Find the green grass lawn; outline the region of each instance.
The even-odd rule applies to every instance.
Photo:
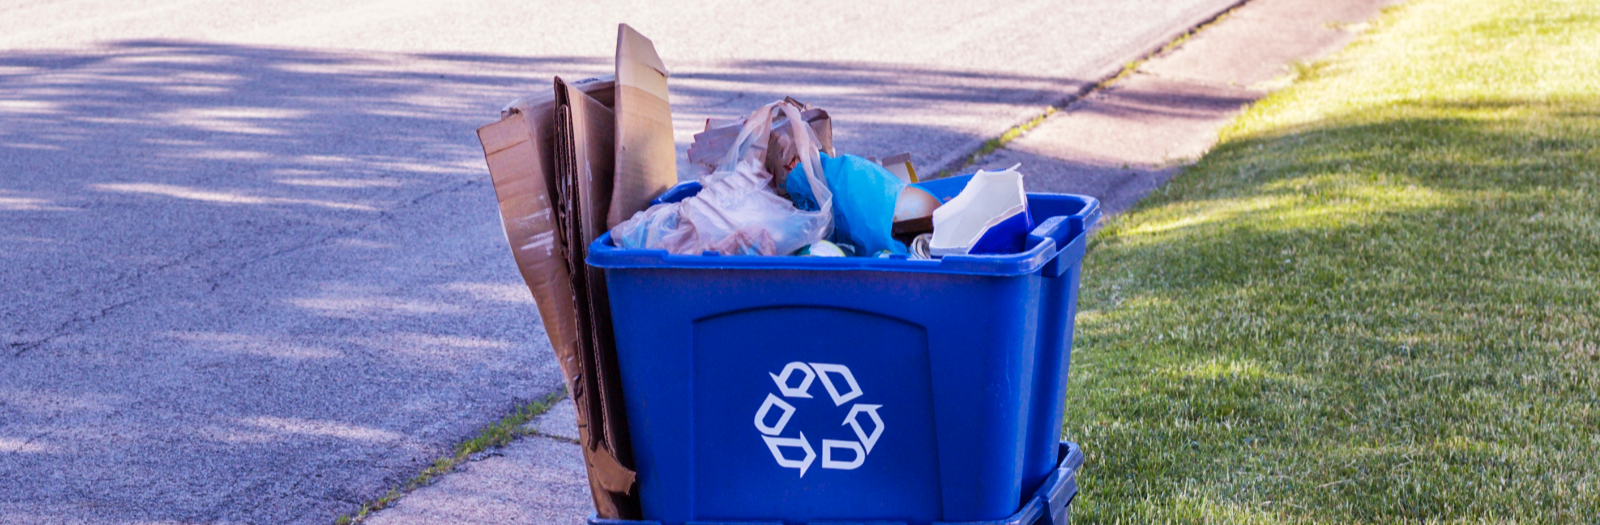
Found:
[[[1416,0],[1386,13],[1363,39],[1242,115],[1208,157],[1097,234],[1086,263],[1064,433],[1090,454],[1073,518],[1089,523],[1600,523],[1600,1]]]

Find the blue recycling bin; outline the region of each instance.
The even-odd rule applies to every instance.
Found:
[[[1059,438],[1080,269],[1089,229],[1100,216],[1098,201],[1084,195],[1028,194],[1028,206],[1037,224],[1020,254],[950,257],[938,260],[672,255],[660,250],[621,250],[605,234],[591,246],[587,263],[606,272],[623,390],[644,519],[662,524],[863,522],[922,523],[1001,521],[1018,513],[1059,469]],[[946,201],[964,188],[967,176],[921,184]],[[662,196],[669,201],[688,197],[696,188],[685,184]]]

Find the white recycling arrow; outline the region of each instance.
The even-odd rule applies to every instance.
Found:
[[[884,424],[877,412],[881,405],[856,404],[852,407],[843,424],[851,426],[857,435],[866,452],[870,452],[884,429]],[[874,422],[874,429],[870,435],[865,432],[857,419],[857,415],[861,413],[867,413]]]
[[[804,476],[807,470],[816,458],[816,454],[805,438],[804,432],[800,432],[798,438],[784,438],[769,436],[762,436],[779,465],[785,468],[796,468],[800,470],[800,478]],[[805,454],[803,459],[797,460],[785,458],[779,447],[796,447],[804,450]]]
[[[817,374],[803,362],[791,362],[786,365],[780,375],[769,373],[781,392],[785,397],[802,398],[812,398],[808,391]],[[790,377],[796,371],[806,374],[798,386],[792,388],[788,386]]]
[[[766,399],[755,416],[754,422],[756,427],[761,433],[771,436],[776,436],[780,434],[796,410],[793,406],[774,395],[769,393]],[[776,406],[783,410],[782,414],[774,425],[767,425],[765,421],[770,410]]]
[[[854,441],[823,439],[822,443],[823,449],[821,468],[839,470],[852,470],[862,466],[866,457],[866,453],[863,449],[861,444]],[[833,451],[837,449],[849,449],[853,451],[853,459],[849,461],[834,460]]]
[[[848,367],[840,364],[810,363],[811,367],[821,379],[825,388],[830,395],[836,406],[840,405],[864,394]],[[833,382],[829,377],[830,373],[840,375],[845,381],[850,390],[841,395]]]
[[[842,364],[796,362],[787,363],[779,374],[768,373],[783,397],[769,393],[755,413],[753,422],[780,468],[796,468],[802,478],[819,457],[802,431],[796,439],[781,436],[797,409],[784,398],[813,398],[808,389],[818,378],[836,406],[841,406],[865,394],[850,369]],[[821,468],[834,470],[853,470],[861,467],[886,427],[878,411],[883,405],[853,404],[842,424],[852,428],[859,441],[827,439],[821,441]],[[801,458],[789,458],[784,455],[784,448],[798,449],[804,453]],[[873,421],[870,434],[859,420],[859,414],[865,414]],[[782,412],[772,424],[767,423],[774,407]],[[797,384],[790,386],[797,372],[802,375]],[[847,387],[842,393],[840,386]]]

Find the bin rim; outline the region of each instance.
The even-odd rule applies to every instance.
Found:
[[[1067,204],[1074,212],[1064,215],[1044,216],[1035,212],[1036,227],[1027,235],[1024,251],[1013,254],[979,255],[953,255],[931,260],[915,260],[898,255],[885,258],[721,255],[714,252],[689,255],[673,255],[664,250],[628,249],[615,246],[609,231],[590,244],[585,262],[590,266],[603,269],[785,270],[897,272],[1002,276],[1014,276],[1036,273],[1062,254],[1077,253],[1078,244],[1086,242],[1087,233],[1101,215],[1099,201],[1093,197],[1073,194],[1027,193],[1031,208],[1035,200]],[[937,180],[918,184],[946,201],[964,187],[971,175]],[[696,182],[686,182],[669,189],[657,201],[674,202],[693,195],[699,188]]]
[[[891,258],[849,257],[755,256],[709,254],[695,255],[673,255],[664,250],[626,249],[614,246],[609,231],[590,245],[586,263],[591,266],[605,269],[778,270],[902,272],[1002,276],[1013,276],[1037,273],[1053,260],[1086,242],[1088,223],[1058,246],[1054,238],[1041,234],[1041,228],[1052,227],[1067,228],[1067,224],[1053,224],[1060,221],[1047,221],[1028,235],[1027,249],[1017,254],[995,255],[954,255],[932,260],[915,260],[897,256]],[[1079,198],[1089,200],[1086,211],[1098,207],[1093,198],[1068,195],[1028,194],[1030,198]]]
[[[942,260],[913,260],[905,258],[839,257],[696,255],[673,255],[663,250],[629,250],[612,246],[609,232],[591,245],[587,265],[604,269],[672,269],[856,271],[936,273],[984,275],[1019,275],[1037,272],[1060,253],[1049,238],[1023,253],[1002,257],[968,256],[949,256]]]

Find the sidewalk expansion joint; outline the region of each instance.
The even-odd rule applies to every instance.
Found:
[[[581,446],[581,442],[573,438],[546,433],[535,430],[527,430],[524,435],[532,437],[538,437],[569,444]]]

